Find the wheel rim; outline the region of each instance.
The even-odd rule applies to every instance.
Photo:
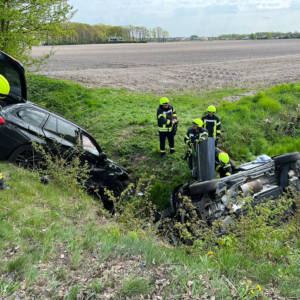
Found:
[[[15,162],[18,166],[29,169],[33,169],[37,168],[38,164],[38,159],[37,155],[32,152],[34,151],[26,150],[18,154],[15,160]]]

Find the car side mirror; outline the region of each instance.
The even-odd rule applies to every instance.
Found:
[[[99,160],[106,160],[107,159],[107,155],[103,152],[102,151],[99,155]]]

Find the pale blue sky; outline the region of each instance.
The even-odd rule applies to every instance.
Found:
[[[128,24],[150,28],[160,26],[169,31],[171,36],[189,36],[193,34],[213,36],[226,33],[247,33],[263,31],[279,31],[283,32],[292,31],[300,31],[300,0],[184,0],[180,1],[174,0],[68,0],[78,11],[71,21],[91,24],[128,25]]]

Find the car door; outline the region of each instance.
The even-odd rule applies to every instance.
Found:
[[[71,152],[75,153],[78,140],[79,131],[78,127],[62,119],[57,117],[54,115],[50,115],[45,124],[43,128],[44,133],[47,141],[47,143],[50,147],[52,152],[56,155],[63,152],[72,150]]]

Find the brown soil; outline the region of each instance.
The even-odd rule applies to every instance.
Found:
[[[300,39],[298,40],[276,40],[242,41],[185,42],[165,43],[130,44],[110,44],[66,46],[58,46],[53,48],[55,53],[39,73],[51,77],[69,79],[76,81],[90,87],[104,87],[125,88],[131,91],[160,94],[169,91],[177,91],[193,90],[204,91],[221,88],[235,88],[233,87],[255,89],[285,82],[300,81]],[[51,47],[34,47],[32,56],[37,57],[50,51]]]

